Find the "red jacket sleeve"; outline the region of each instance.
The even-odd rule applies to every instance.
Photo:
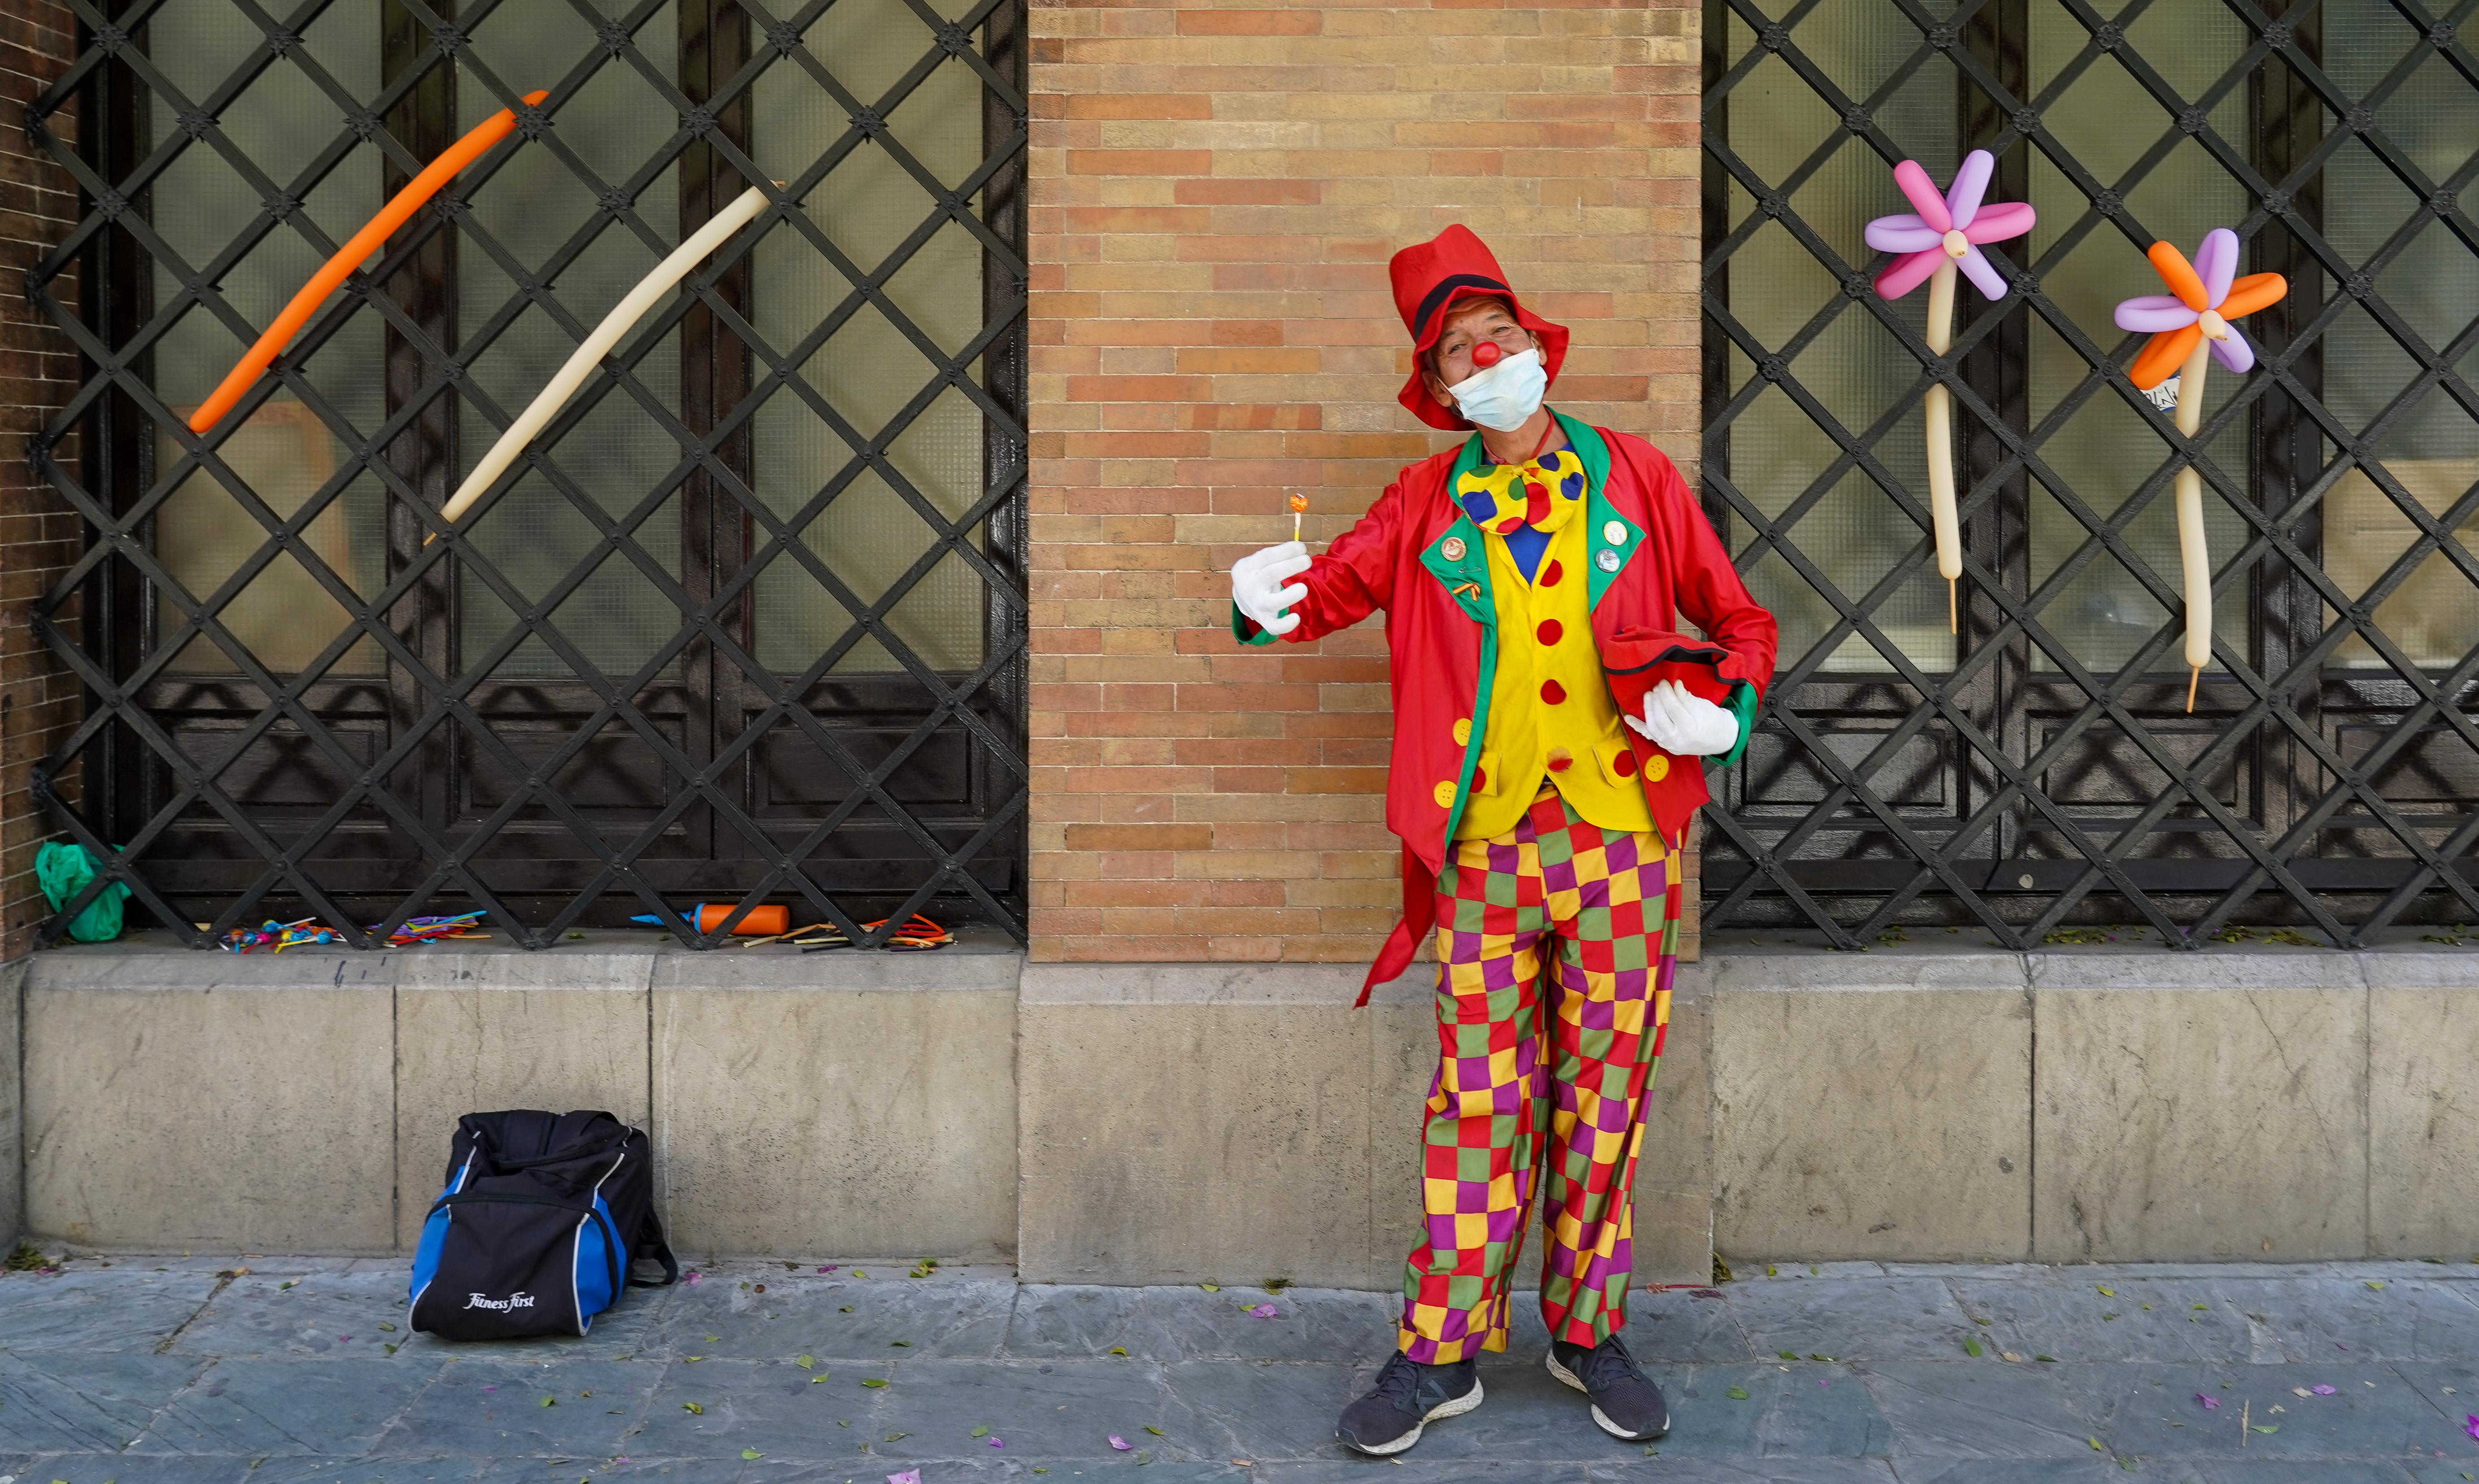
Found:
[[[1358,623],[1391,603],[1395,571],[1395,546],[1399,532],[1402,499],[1399,483],[1391,485],[1356,524],[1330,543],[1325,552],[1314,555],[1310,569],[1292,580],[1308,588],[1307,597],[1288,610],[1298,614],[1302,622],[1282,637],[1291,642],[1307,642]],[[1269,643],[1272,637],[1234,608],[1234,636],[1248,644]]]
[[[1746,681],[1760,699],[1773,676],[1776,660],[1777,626],[1774,616],[1751,598],[1714,528],[1674,465],[1655,450],[1642,471],[1653,517],[1667,525],[1671,550],[1678,553],[1673,576],[1674,597],[1682,614],[1726,653],[1716,667],[1720,679]]]

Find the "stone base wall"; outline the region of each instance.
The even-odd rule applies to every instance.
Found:
[[[1417,1232],[1417,1121],[1435,1050],[1425,984],[1407,978],[1355,1011],[1348,965],[1035,964],[996,950],[878,959],[576,947],[561,951],[222,956],[119,947],[50,950],[31,959],[23,990],[25,1225],[40,1240],[124,1250],[404,1252],[438,1187],[456,1114],[496,1106],[604,1107],[652,1129],[663,1214],[684,1254],[1013,1260],[1027,1280],[1127,1283],[1261,1280],[1392,1289]],[[1739,1260],[2100,1261],[2468,1257],[2479,1212],[2479,958],[2435,952],[1723,954],[1683,971],[1639,1172],[1635,1245],[1640,1282],[1701,1282],[1716,1248]]]

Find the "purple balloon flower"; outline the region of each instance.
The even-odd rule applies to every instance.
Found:
[[[2256,361],[2249,342],[2229,320],[2274,303],[2286,294],[2286,279],[2274,272],[2236,277],[2241,243],[2234,231],[2218,227],[2206,234],[2190,265],[2167,243],[2157,243],[2147,255],[2172,294],[2140,295],[2119,302],[2112,317],[2120,328],[2160,337],[2138,358],[2132,373],[2136,384],[2148,390],[2172,371],[2200,337],[2211,339],[2212,357],[2231,372],[2243,374]]]
[[[1989,300],[2003,299],[2007,292],[2006,277],[1979,246],[2027,234],[2034,224],[2034,210],[2027,203],[1981,204],[1994,170],[1995,159],[1987,150],[1974,150],[1965,156],[1949,190],[1940,195],[1924,167],[1907,159],[1895,166],[1895,180],[1917,212],[1876,217],[1864,230],[1869,246],[1900,255],[1878,275],[1874,286],[1882,298],[1899,298],[1929,279],[1941,262],[1954,260]]]

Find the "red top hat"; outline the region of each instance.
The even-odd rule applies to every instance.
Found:
[[[1426,389],[1419,364],[1439,338],[1449,306],[1459,298],[1476,295],[1501,297],[1511,305],[1517,321],[1538,338],[1547,379],[1554,384],[1571,338],[1567,328],[1540,319],[1527,311],[1506,282],[1504,272],[1488,247],[1467,226],[1450,225],[1431,241],[1399,250],[1390,261],[1390,274],[1396,306],[1414,342],[1415,366],[1397,399],[1428,425],[1457,431],[1472,426],[1453,407],[1440,402]]]

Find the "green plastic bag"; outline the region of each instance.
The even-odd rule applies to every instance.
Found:
[[[85,848],[74,843],[52,842],[40,846],[35,862],[38,883],[55,913],[85,889],[97,874],[96,864]],[[106,886],[69,924],[69,937],[82,942],[111,942],[122,934],[124,903],[131,892],[125,883],[115,882]]]

